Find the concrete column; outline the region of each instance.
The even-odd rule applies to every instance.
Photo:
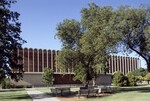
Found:
[[[132,58],[132,71],[134,71],[135,70],[134,65],[134,58]]]
[[[119,71],[122,72],[121,67],[122,69],[121,64],[121,56],[118,56],[118,59]]]
[[[111,62],[111,58],[109,56],[108,63],[109,73],[111,73],[111,69],[110,71],[111,65],[110,67]]]
[[[35,48],[33,51],[34,51],[33,55],[34,54],[33,56],[34,58],[33,62],[34,60],[34,72],[38,72],[38,49]]]
[[[127,74],[130,70],[130,64],[129,57],[127,57]]]
[[[33,49],[31,48],[28,49],[29,53],[28,57],[29,59],[29,63],[28,61],[29,68],[29,72],[33,72]]]
[[[120,63],[121,71],[124,75],[124,68],[123,57],[121,55],[120,59]]]
[[[57,61],[57,51],[55,51],[55,56],[56,60],[55,62],[56,74],[58,72],[58,68]]]
[[[53,51],[51,49],[51,68],[53,69],[54,68],[53,65],[54,61],[53,60]]]
[[[23,53],[22,57],[23,59],[23,68],[24,66],[24,48],[22,49]],[[24,71],[24,68],[23,69]]]
[[[127,63],[126,58],[128,57],[124,57],[125,67],[125,74],[127,74]]]
[[[113,61],[113,56],[111,56],[111,65],[110,69],[111,67],[111,71],[113,74],[113,69],[114,68],[113,64],[114,66]]]
[[[139,62],[138,60],[139,64],[138,68],[141,68],[141,60],[139,58]]]
[[[49,50],[46,50],[47,56],[47,66],[49,69],[48,63],[49,59],[48,56],[49,58],[48,51]]]
[[[130,63],[130,67],[129,65],[130,69],[130,73],[132,70],[132,59],[133,58],[129,57]]]
[[[52,69],[51,64],[51,50],[48,50],[48,67]]]
[[[131,72],[131,59],[132,58],[128,57],[129,61],[129,72]]]
[[[39,71],[39,49],[37,49],[37,54],[38,62],[37,60],[38,64],[37,62],[38,66],[38,73]]]
[[[118,71],[117,70],[117,56],[114,56],[114,63],[115,71],[114,72]]]
[[[22,48],[22,61],[23,67],[23,71],[25,71],[25,70],[24,67],[25,69],[24,64],[24,48]]]
[[[110,64],[111,74],[112,72],[112,67],[113,69],[112,62],[112,56],[110,56]]]
[[[135,57],[134,62],[134,68],[138,68],[136,66],[136,61],[137,61]]]
[[[138,59],[136,59],[135,64],[136,69],[138,67],[137,64]]]
[[[44,70],[44,50],[42,50],[42,73]]]
[[[29,69],[29,48],[28,50],[28,57],[27,55],[28,59],[28,72],[30,72]]]
[[[119,62],[119,56],[116,56],[116,61],[117,63],[116,68],[117,66],[117,71],[120,71]]]
[[[122,57],[122,67],[123,73],[125,76],[125,64],[124,57]]]
[[[114,71],[114,56],[111,56],[111,67],[110,67],[112,70],[112,74]]]
[[[34,68],[34,49],[32,49],[33,51],[33,73],[35,71]]]

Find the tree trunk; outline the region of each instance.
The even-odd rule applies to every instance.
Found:
[[[95,86],[95,76],[92,80],[93,82],[93,86]]]
[[[150,72],[150,58],[148,62],[147,60],[147,71]]]

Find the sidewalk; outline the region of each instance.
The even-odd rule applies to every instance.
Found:
[[[61,101],[55,97],[51,97],[51,96],[39,91],[35,90],[31,88],[32,89],[26,89],[26,90],[28,94],[32,99],[34,101]]]

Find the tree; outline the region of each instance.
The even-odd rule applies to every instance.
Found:
[[[126,86],[130,83],[129,82],[127,77],[123,75],[124,74],[119,71],[117,71],[113,73],[113,77],[112,81],[115,86]]]
[[[12,78],[18,80],[22,76],[23,70],[23,66],[22,64],[18,64],[17,61],[22,58],[20,57],[18,57],[17,54],[17,49],[20,48],[25,41],[20,37],[21,30],[20,29],[20,25],[22,25],[18,22],[18,18],[20,14],[16,12],[14,12],[10,10],[11,4],[13,4],[17,2],[14,0],[0,0],[0,79],[2,79],[8,77],[8,76]],[[14,73],[14,71],[16,72],[18,73]]]
[[[43,75],[42,73],[43,82],[47,84],[48,85],[54,84],[53,83],[54,79],[53,74],[54,76],[53,70],[49,68],[45,68],[44,71]]]
[[[134,72],[129,72],[127,75],[130,87],[131,86],[136,86],[136,82],[138,81],[137,77],[132,73]]]
[[[75,78],[80,80],[80,81],[89,83],[89,81],[95,78],[100,72],[101,71],[105,73],[108,72],[108,61],[110,54],[116,52],[116,47],[115,47],[118,41],[117,41],[119,37],[118,37],[117,33],[111,34],[112,33],[110,29],[114,26],[109,26],[112,22],[113,17],[112,8],[110,7],[99,7],[93,3],[91,3],[90,5],[89,3],[89,8],[83,8],[81,11],[82,15],[81,20],[81,22],[74,20],[75,19],[69,20],[67,19],[65,20],[57,26],[57,31],[56,36],[61,40],[62,44],[63,47],[58,56],[59,63],[59,67],[64,69],[65,68],[74,68]]]
[[[150,73],[147,73],[145,77],[145,78],[148,82],[149,85],[150,77]]]
[[[118,10],[115,11],[116,15],[116,19],[114,19],[115,24],[116,26],[115,30],[117,30],[116,32],[120,33],[121,35],[121,40],[123,45],[123,49],[126,51],[130,52],[134,51],[135,52],[145,60],[147,64],[147,69],[150,73],[150,8],[149,6],[145,6],[138,8],[133,8],[125,6],[121,6]]]
[[[147,75],[147,70],[143,68],[139,68],[137,69],[133,72],[134,76],[140,76],[145,77],[146,73]]]

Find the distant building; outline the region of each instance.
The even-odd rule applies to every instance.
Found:
[[[73,72],[73,68],[69,70],[70,69],[68,69],[63,77],[61,76],[63,75],[61,71],[58,67],[57,62],[58,64],[58,60],[56,58],[59,52],[58,50],[54,50],[38,49],[26,48],[22,48],[24,49],[18,49],[18,53],[17,51],[18,56],[22,56],[23,60],[17,62],[20,64],[23,64],[25,73],[24,76],[24,80],[31,83],[32,84],[36,86],[44,85],[42,82],[42,75],[44,68],[49,67],[53,69],[54,71],[54,77],[55,79],[54,84],[69,84],[74,83],[72,84],[81,83],[78,81],[73,81],[72,79],[74,75]],[[123,74],[127,74],[128,72],[133,71],[138,68],[140,67],[140,62],[139,58],[128,57],[118,56],[111,56],[111,57],[109,60],[109,74],[114,73],[112,72],[119,71],[123,73]]]

